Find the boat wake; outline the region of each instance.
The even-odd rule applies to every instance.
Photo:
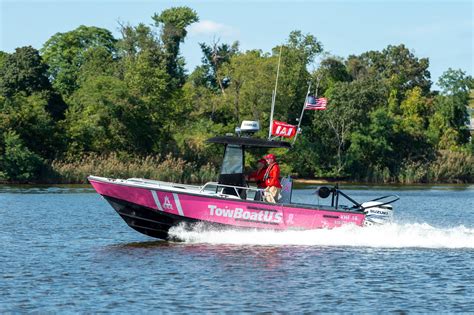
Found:
[[[214,228],[198,224],[191,227],[187,226],[181,226],[173,227],[169,232],[170,237],[187,243],[200,244],[262,245],[292,245],[315,246],[343,246],[389,248],[474,248],[474,228],[468,228],[462,225],[450,228],[436,228],[426,223],[402,224],[393,223],[381,226],[362,227],[349,225],[330,230],[326,229],[299,231],[246,230],[218,230]]]

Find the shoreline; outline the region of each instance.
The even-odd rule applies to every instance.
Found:
[[[344,179],[345,180],[327,179],[318,179],[298,178],[294,178],[293,181],[294,185],[302,186],[321,185],[334,185],[365,186],[441,186],[445,185],[456,186],[465,186],[474,185],[474,182],[457,183],[449,182],[436,182],[414,183],[388,182],[373,182],[355,181]],[[92,186],[87,182],[80,183],[76,182],[71,182],[47,180],[27,181],[23,182],[19,181],[0,181],[0,186],[29,186],[52,187],[65,187],[70,186],[87,188]],[[194,185],[202,185],[203,183]]]

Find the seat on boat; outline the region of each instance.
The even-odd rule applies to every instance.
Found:
[[[243,173],[237,173],[235,174],[220,174],[219,177],[218,184],[234,186],[243,187],[247,186],[247,184],[245,180],[245,177]],[[233,187],[225,187],[222,191],[223,194],[239,196],[242,199],[246,199],[247,195],[246,190],[242,189],[237,189],[237,192],[236,191]]]
[[[282,188],[280,194],[281,197],[279,198],[278,203],[288,204],[291,203],[292,188],[292,184],[293,182],[291,177],[289,176],[282,178],[281,182]]]

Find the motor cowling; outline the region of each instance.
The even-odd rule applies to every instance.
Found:
[[[393,221],[393,208],[391,204],[385,204],[381,202],[375,201],[363,202],[361,206],[364,210],[365,215],[364,226],[379,225],[389,223]]]

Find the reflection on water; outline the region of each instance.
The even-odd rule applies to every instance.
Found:
[[[153,257],[159,259],[171,252],[171,255],[178,254],[182,261],[188,263],[203,260],[211,259],[214,267],[202,265],[199,269],[214,268],[232,268],[238,267],[255,268],[270,271],[280,268],[285,268],[285,262],[289,259],[295,258],[306,255],[308,250],[305,246],[282,247],[258,245],[250,246],[246,246],[227,244],[190,244],[182,242],[147,241],[145,242],[136,242],[106,246],[99,251],[97,256],[107,260],[121,259],[124,255],[131,258],[137,257],[153,259]],[[313,248],[311,252],[313,256],[318,256],[323,257],[327,248],[322,247],[320,248]]]
[[[130,249],[151,248],[168,247],[173,246],[173,243],[171,242],[166,241],[162,240],[154,240],[152,241],[138,242],[124,243],[120,243],[113,245],[107,247],[111,249],[109,250],[120,249]]]

